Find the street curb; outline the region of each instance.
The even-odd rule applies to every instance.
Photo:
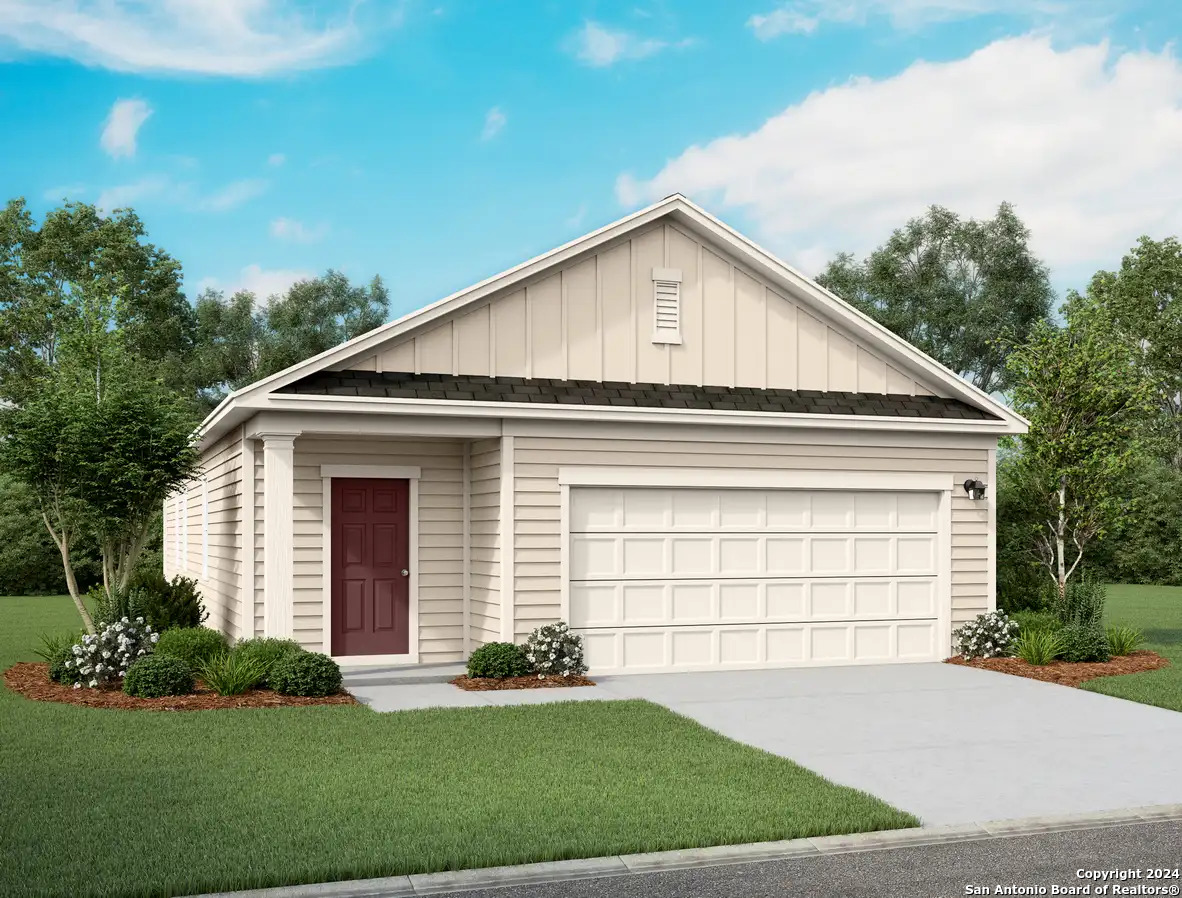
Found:
[[[379,878],[204,894],[193,898],[390,898],[502,887],[768,861],[985,840],[1142,823],[1182,820],[1182,804],[1137,807],[1121,810],[928,827],[679,850]]]

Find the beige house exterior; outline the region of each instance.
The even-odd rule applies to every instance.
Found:
[[[214,626],[236,639],[265,634],[287,636],[352,666],[459,662],[488,641],[521,641],[540,624],[566,619],[584,637],[593,673],[928,661],[948,655],[953,626],[995,606],[995,458],[998,437],[1025,431],[1023,419],[688,201],[677,195],[228,396],[200,427],[204,474],[165,504],[165,571],[198,578]],[[964,481],[982,481],[985,498],[974,498]]]

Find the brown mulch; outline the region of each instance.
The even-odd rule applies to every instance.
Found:
[[[76,689],[53,682],[48,677],[48,665],[44,663],[18,663],[4,671],[4,680],[9,689],[32,700],[75,704],[89,707],[123,710],[164,711],[191,711],[238,708],[262,708],[319,705],[348,705],[357,703],[353,696],[345,692],[323,698],[281,695],[269,689],[255,689],[243,694],[234,696],[219,696],[207,688],[198,680],[196,692],[187,695],[156,698],[141,698],[129,696],[116,688]]]
[[[956,664],[1021,676],[1048,682],[1076,687],[1086,681],[1098,678],[1154,670],[1168,666],[1170,662],[1153,651],[1141,650],[1126,656],[1113,657],[1109,662],[1082,662],[1074,663],[1055,661],[1045,665],[1032,665],[1018,658],[966,659],[960,655],[947,659],[947,663]]]
[[[535,675],[503,678],[472,678],[465,675],[453,679],[449,682],[459,688],[468,691],[513,690],[544,688],[553,688],[591,686],[595,685],[594,681],[584,676],[579,675],[551,677],[540,679]]]

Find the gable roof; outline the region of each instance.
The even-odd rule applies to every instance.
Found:
[[[712,241],[801,302],[808,304],[881,350],[886,357],[915,370],[946,389],[950,396],[998,420],[1000,432],[1016,433],[1025,432],[1028,422],[1015,412],[966,381],[883,326],[705,211],[681,194],[675,194],[575,240],[493,276],[228,395],[200,425],[197,435],[207,442],[258,410],[257,400],[277,392],[315,372],[344,365],[396,337],[429,324],[517,284],[667,216]]]
[[[917,417],[984,421],[998,417],[960,400],[933,396],[806,390],[612,382],[520,377],[360,371],[317,371],[277,391],[290,394],[433,400],[456,402],[496,402],[678,409],[704,409],[768,414],[853,415],[877,417]]]

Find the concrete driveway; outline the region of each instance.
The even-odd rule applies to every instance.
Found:
[[[1107,810],[1182,801],[1182,714],[1053,684],[946,664],[910,664],[786,670],[638,675],[600,678],[596,698],[638,697],[660,703],[727,736],[790,759],[834,781],[866,791],[918,816],[926,826]]]

